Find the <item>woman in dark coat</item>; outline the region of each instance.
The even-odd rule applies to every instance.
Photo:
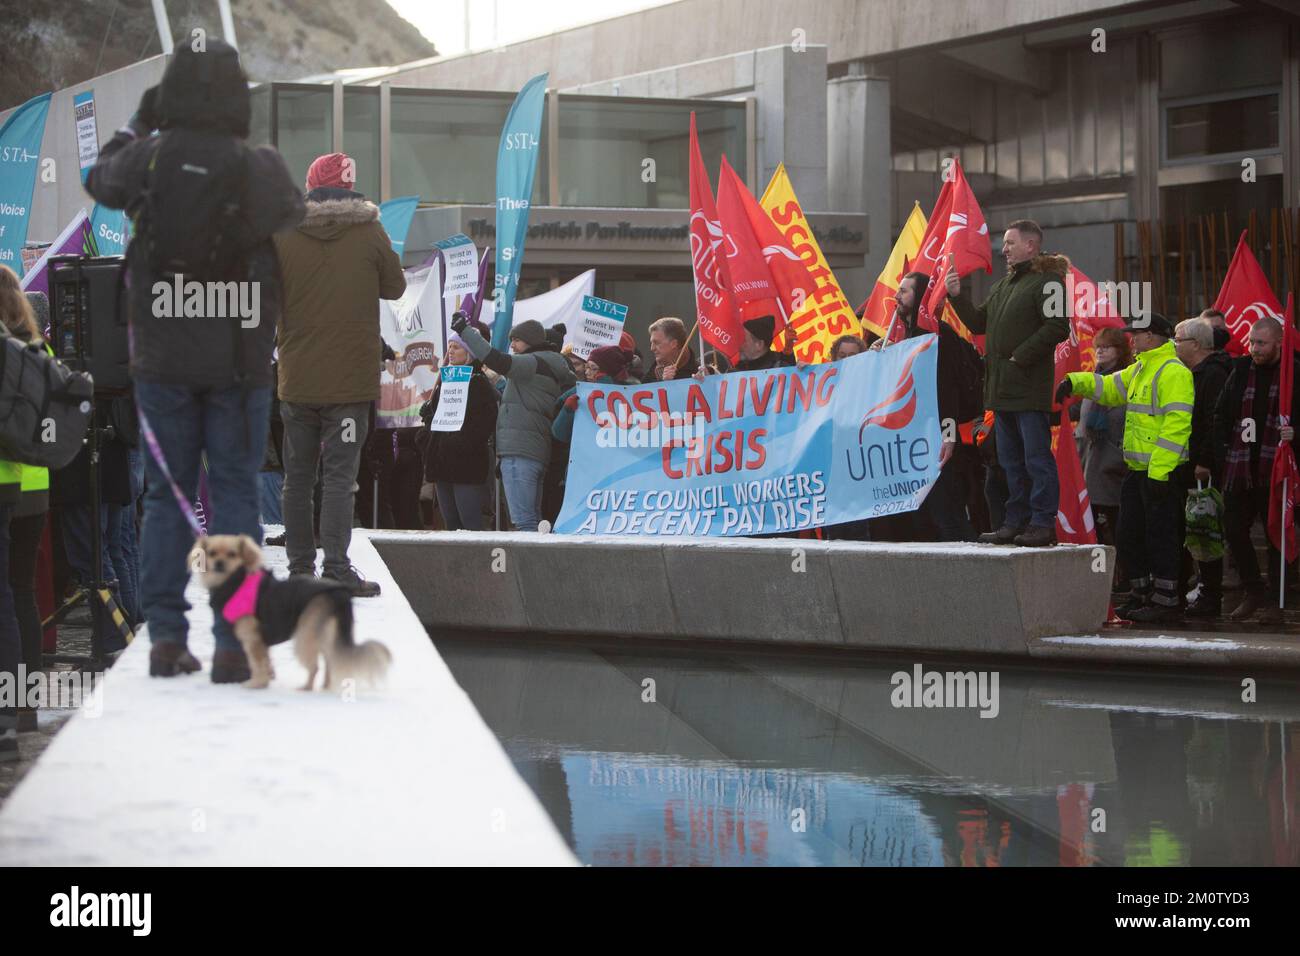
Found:
[[[498,406],[497,393],[456,334],[452,332],[448,342],[445,365],[471,365],[473,370],[468,389],[468,400],[461,428],[456,432],[424,431],[425,480],[434,483],[438,503],[448,530],[482,530],[485,485],[489,476],[489,443],[495,431]],[[440,381],[433,395],[420,411],[427,427],[435,415],[441,395]]]

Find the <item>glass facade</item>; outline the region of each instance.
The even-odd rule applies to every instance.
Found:
[[[1230,98],[1214,97],[1200,102],[1170,105],[1165,108],[1165,159],[1175,161],[1224,154],[1235,154],[1258,150],[1277,151],[1280,143],[1279,95],[1274,92],[1259,95]]]
[[[689,114],[695,110],[702,155],[713,179],[723,155],[742,178],[746,177],[749,142],[744,101],[671,100],[563,95],[558,97],[558,145],[550,144],[550,109],[555,99],[548,98],[542,121],[539,158],[533,193],[534,205],[683,209],[688,207]],[[390,196],[416,195],[430,204],[492,204],[495,199],[496,158],[502,128],[515,97],[510,93],[393,88],[390,95],[389,154]],[[303,182],[311,161],[333,148],[333,86],[273,83],[254,89],[252,142],[276,144],[296,180]],[[382,161],[381,88],[349,85],[343,88],[343,150],[356,160],[359,192],[381,201]],[[554,157],[558,167],[558,195],[551,196],[550,165]]]
[[[250,94],[251,106],[251,114],[249,144],[255,146],[267,144],[272,144],[274,140],[271,129],[271,118],[272,90],[269,85],[262,85],[253,89]]]
[[[333,92],[331,86],[290,86],[275,84],[273,105],[271,114],[275,132],[275,144],[285,160],[291,175],[297,183],[304,184],[309,166],[319,156],[332,151],[333,137]]]
[[[510,94],[394,89],[391,95],[392,196],[419,195],[424,202],[439,203],[492,204],[495,200],[496,157],[502,129],[515,96]],[[548,168],[547,116],[544,111],[538,165],[534,186],[533,204],[546,204]]]
[[[689,112],[695,110],[702,155],[711,177],[715,177],[723,153],[743,180],[746,173],[745,103],[696,103],[668,100],[561,95],[559,115],[559,205],[646,208],[688,208]]]

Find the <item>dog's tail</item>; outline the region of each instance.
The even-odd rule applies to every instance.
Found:
[[[344,591],[336,600],[335,627],[326,632],[323,650],[329,666],[330,684],[337,687],[342,680],[352,679],[364,684],[375,685],[382,681],[391,663],[391,654],[385,645],[377,641],[365,641],[359,644],[354,642],[352,609],[349,596]]]

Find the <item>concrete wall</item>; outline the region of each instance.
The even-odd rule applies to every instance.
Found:
[[[377,533],[370,537],[422,621],[429,627],[730,641],[1026,656],[1029,640],[1042,635],[1094,633],[1104,621],[1108,607],[1110,575],[1092,571],[1094,548],[1065,546],[1040,551],[972,545],[918,545],[831,543],[797,540],[586,538],[513,533]],[[798,553],[805,570],[795,570]]]
[[[51,183],[42,182],[39,173],[34,189],[27,237],[29,241],[52,241],[83,206],[89,214],[95,202],[83,189],[79,166],[73,100],[76,95],[89,90],[94,91],[95,115],[99,141],[102,146],[134,113],[144,90],[160,82],[168,57],[162,54],[57,92],[51,100],[40,157],[55,159],[56,181]],[[6,119],[10,111],[0,112],[0,125]]]
[[[533,75],[548,70],[550,86],[561,89],[662,68],[666,64],[692,63],[734,53],[801,41],[827,45],[829,62],[838,63],[1036,26],[1056,25],[1061,19],[1113,13],[1143,5],[1133,0],[1036,0],[1032,4],[1011,0],[775,0],[684,0],[489,50],[441,58],[406,67],[385,77],[397,85],[469,89],[517,90]]]

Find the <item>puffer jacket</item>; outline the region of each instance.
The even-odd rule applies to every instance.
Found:
[[[1068,272],[1070,262],[1063,256],[1041,254],[1016,266],[993,286],[985,302],[976,307],[964,292],[951,299],[955,312],[972,333],[985,335],[985,407],[996,412],[1052,411],[1054,384],[1055,346],[1070,335],[1062,281]]]
[[[1086,397],[1079,408],[1079,422],[1075,433],[1087,491],[1092,504],[1104,507],[1118,507],[1120,503],[1120,487],[1129,470],[1123,455],[1123,441],[1126,410],[1123,406],[1106,407]],[[1097,369],[1100,374],[1107,375],[1119,370],[1113,368]]]
[[[474,328],[468,326],[460,335],[472,355],[486,366],[505,378],[506,386],[496,425],[496,449],[499,457],[522,456],[547,464],[551,457],[552,438],[551,425],[555,407],[560,396],[577,381],[565,357],[545,346],[524,353],[508,355],[492,348]]]
[[[378,299],[398,299],[407,287],[401,264],[379,220],[379,208],[359,194],[343,189],[317,188],[307,196],[307,213],[298,227],[274,237],[283,276],[284,305],[277,335],[278,359],[278,395],[282,401],[311,405],[338,404],[375,401],[380,397],[381,341]]]

